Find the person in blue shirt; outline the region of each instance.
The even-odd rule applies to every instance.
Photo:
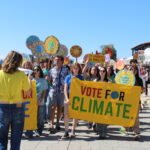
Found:
[[[35,133],[38,135],[38,134],[41,135],[44,128],[44,120],[45,112],[44,101],[46,94],[46,90],[48,89],[48,85],[44,77],[42,70],[40,66],[36,66],[33,71],[34,71],[34,79],[36,82],[37,99],[38,100],[37,104],[38,102],[38,128]]]
[[[48,89],[48,85],[44,77],[42,70],[40,66],[36,66],[35,68],[34,66],[33,72],[33,76],[34,78],[32,79],[36,81],[36,86],[37,102],[38,107],[37,118],[37,127],[38,129],[33,132],[32,130],[27,130],[25,134],[25,136],[28,138],[32,138],[34,132],[35,136],[41,136],[44,128],[44,122],[45,112],[44,101],[46,94],[46,90]]]
[[[64,105],[64,118],[65,128],[65,132],[62,138],[68,138],[69,136],[69,125],[68,121],[69,123],[68,110],[69,101],[70,89],[71,81],[73,77],[75,77],[81,80],[83,80],[83,76],[81,75],[82,71],[81,67],[79,63],[76,63],[72,65],[71,68],[71,74],[67,75],[64,81],[64,94],[65,98]],[[73,136],[75,136],[75,128],[77,124],[77,119],[73,119],[72,135]]]

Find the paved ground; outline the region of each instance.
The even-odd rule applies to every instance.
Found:
[[[140,124],[141,132],[141,136],[142,136],[140,141],[134,141],[132,135],[126,136],[122,133],[118,132],[120,127],[116,126],[109,126],[108,133],[108,138],[104,140],[102,140],[98,139],[97,135],[94,133],[92,129],[91,130],[87,129],[87,123],[83,121],[80,121],[79,126],[77,131],[77,135],[75,138],[71,138],[67,140],[60,140],[60,138],[63,134],[64,129],[63,129],[59,132],[51,136],[47,130],[44,131],[44,135],[41,137],[34,137],[33,139],[29,140],[28,140],[23,137],[22,139],[21,150],[150,150],[150,96],[146,96],[148,97],[142,96],[142,102],[144,105],[143,111],[140,114],[140,118],[141,126]],[[47,124],[46,127],[48,127]]]

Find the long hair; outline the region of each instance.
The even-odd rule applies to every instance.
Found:
[[[26,61],[22,64],[22,66],[23,68],[28,69],[33,70],[33,66],[31,62],[28,60]],[[28,65],[28,68],[27,67]]]
[[[95,68],[97,73],[96,76],[98,79],[99,77],[99,71],[98,67],[94,66],[92,67],[90,67],[88,71],[89,76],[92,77],[91,71],[93,67],[94,68]]]
[[[80,68],[79,69],[79,70],[78,74],[81,75],[82,73],[82,69],[80,64],[78,63],[74,63],[71,67],[71,72],[73,75],[73,69],[76,67]]]
[[[12,74],[18,70],[18,68],[22,63],[22,55],[19,53],[15,51],[12,51],[9,53],[8,54],[4,60],[4,63],[2,65],[2,70],[7,73]]]
[[[106,67],[102,67],[105,72],[105,74],[104,81],[107,82],[108,82],[107,74],[107,70]],[[101,80],[101,76],[99,74],[99,78],[96,80],[99,81]],[[100,69],[99,70],[100,72]]]
[[[36,70],[38,70],[40,73],[39,78],[44,78],[44,75],[42,70],[40,66],[39,65],[35,67],[34,67],[33,71]],[[33,77],[35,77],[35,74],[33,72]]]
[[[113,66],[107,66],[110,67],[111,71],[110,76],[115,76],[115,75],[114,71]],[[108,76],[108,71],[107,74]]]
[[[130,70],[134,69],[135,71],[136,69],[137,73],[135,76],[136,79],[140,78],[139,74],[139,70],[137,66],[131,66]]]

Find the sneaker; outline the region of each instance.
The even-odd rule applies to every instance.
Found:
[[[97,131],[96,126],[96,124],[94,124],[93,127],[93,131]]]
[[[75,137],[76,135],[75,136],[75,131],[72,131],[71,133],[71,137]]]
[[[56,127],[56,130],[60,130],[61,129],[60,125],[56,125],[55,129]]]
[[[132,138],[135,140],[140,140],[141,136],[137,134],[138,135],[136,135]]]
[[[121,134],[128,136],[128,133],[125,128],[120,128],[119,131]]]
[[[54,128],[50,128],[49,131],[50,129],[50,134],[55,134],[56,132]]]
[[[33,135],[24,135],[24,138],[28,139],[32,139],[33,137]]]
[[[92,123],[90,121],[88,124],[88,129],[91,129],[92,127]]]
[[[69,134],[70,133],[66,132],[65,133],[61,138],[61,139],[65,139],[69,138]]]
[[[99,139],[105,139],[106,137],[106,135],[99,135]]]
[[[38,131],[34,131],[34,135],[37,137],[40,137],[40,133],[39,135]]]
[[[48,121],[46,119],[44,123],[47,124],[48,124]]]

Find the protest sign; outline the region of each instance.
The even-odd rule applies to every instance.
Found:
[[[116,63],[116,67],[118,70],[122,70],[124,67],[125,66],[124,59],[118,59]]]
[[[105,56],[101,54],[88,54],[88,62],[91,63],[104,63],[105,61]]]
[[[57,51],[56,55],[60,55],[64,57],[65,58],[68,54],[68,49],[65,45],[61,44],[60,44],[58,52]]]
[[[33,81],[31,83],[32,90],[31,95],[27,97],[28,96],[26,96],[24,91],[22,91],[23,97],[23,103],[25,106],[25,118],[24,129],[27,130],[33,130],[37,129],[37,103],[36,88],[36,83],[37,82]]]
[[[135,83],[135,77],[132,71],[126,70],[121,70],[123,71],[120,71],[116,74],[115,78],[115,82],[119,84],[131,85],[132,87]]]
[[[105,62],[109,62],[110,60],[110,55],[109,54],[105,54]]]
[[[54,36],[50,36],[46,38],[45,43],[45,50],[48,54],[55,55],[57,52],[59,48],[59,44],[60,46],[58,39]]]
[[[70,100],[69,111],[69,116],[72,118],[80,119],[98,123],[106,124],[119,125],[126,127],[130,127],[134,126],[135,120],[137,116],[139,103],[141,88],[137,86],[129,86],[118,84],[99,82],[86,81],[82,81],[76,78],[73,78],[71,84]]]
[[[64,58],[64,64],[67,65],[68,65],[70,61],[69,57],[70,56]]]
[[[144,54],[144,50],[138,50],[138,61],[144,61],[145,57]]]
[[[26,45],[29,49],[33,49],[34,47],[34,45],[33,44],[40,41],[39,37],[34,35],[32,35],[28,37],[26,41]]]
[[[40,57],[44,56],[45,52],[44,43],[42,41],[38,41],[38,42],[33,43],[33,48],[31,50],[34,56],[39,57]]]
[[[82,48],[80,46],[76,45],[72,46],[70,49],[70,53],[73,57],[77,58],[81,56],[82,54]]]

